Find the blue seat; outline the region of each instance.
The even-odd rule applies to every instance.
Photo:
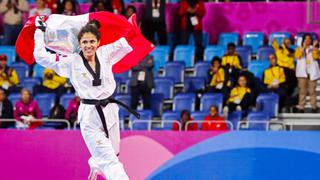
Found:
[[[195,107],[195,94],[191,93],[181,93],[176,95],[173,100],[173,111],[179,111],[186,110],[184,109],[191,111],[189,112],[194,111]]]
[[[201,77],[189,77],[185,79],[184,84],[184,88],[185,92],[195,92],[196,90],[200,90],[205,88],[205,79]]]
[[[266,130],[267,128],[267,124],[265,123],[258,123],[256,122],[263,121],[270,121],[270,118],[268,114],[264,112],[252,112],[248,114],[247,118],[248,128],[245,129],[248,130]],[[255,122],[250,122],[250,121],[254,121]]]
[[[19,63],[21,62],[17,63],[14,63],[10,66],[16,70],[18,77],[20,82],[24,82],[23,81],[27,76],[28,78],[29,72],[29,66],[27,64],[23,63]]]
[[[255,55],[256,54],[259,47],[264,45],[264,33],[260,32],[248,32],[243,35],[243,45],[248,45],[252,47],[252,51]]]
[[[122,79],[119,77],[114,77],[116,84],[116,88],[114,94],[119,94],[121,91],[121,83]]]
[[[47,117],[48,117],[51,109],[54,106],[56,95],[52,93],[40,93],[42,94],[37,94],[34,99],[35,99],[35,100],[38,104],[42,113],[42,116]]]
[[[122,84],[126,83],[126,82],[129,78],[130,72],[128,71],[126,71],[122,73],[114,74],[115,79],[116,78],[119,78],[121,81],[120,80],[121,84]]]
[[[208,112],[200,111],[194,111],[196,112],[192,112],[191,115],[192,118],[197,121],[204,120],[205,117],[209,115],[209,113]]]
[[[151,99],[151,109],[152,111],[154,116],[160,116],[162,112],[162,111],[164,96],[162,93],[153,93]]]
[[[166,111],[168,112],[164,112],[162,116],[162,120],[163,120],[166,122],[162,124],[162,128],[160,129],[165,130],[172,130],[173,122],[171,123],[169,122],[174,121],[180,121],[180,112],[174,111]]]
[[[214,56],[217,56],[221,58],[225,53],[225,50],[223,46],[217,45],[209,45],[211,46],[207,46],[204,51],[204,60],[207,61],[211,61]]]
[[[313,40],[317,40],[318,38],[317,34],[314,32],[300,32],[296,33],[296,34],[294,38],[295,40],[295,45],[300,46],[301,46],[303,36],[305,36],[303,35],[307,33],[311,34]]]
[[[139,110],[138,113],[140,113],[141,116],[140,119],[137,119],[134,115],[130,114],[129,119],[132,123],[132,130],[148,130],[149,128],[149,123],[152,119],[152,117],[153,115],[151,110]]]
[[[209,112],[212,105],[214,105],[218,107],[219,112],[222,112],[223,98],[223,94],[219,93],[206,93],[201,97],[200,104],[200,111]]]
[[[131,96],[126,94],[119,94],[114,97],[115,99],[120,101],[129,106],[130,106],[131,102]],[[126,109],[121,106],[119,106],[119,113],[122,115],[128,116],[129,114],[129,113]]]
[[[170,48],[169,46],[156,46],[156,48],[150,53],[154,58],[154,72],[158,72],[159,69],[164,67],[165,64],[168,60],[169,62]]]
[[[270,65],[269,61],[266,60],[262,61],[258,60],[256,61],[252,61],[249,63],[248,70],[253,73],[255,77],[259,78],[261,80],[265,69],[267,69]]]
[[[67,94],[63,94],[60,98],[60,103],[66,110],[71,100],[74,99],[75,95],[76,94],[70,93],[65,93]]]
[[[174,55],[173,60],[176,61],[180,61],[185,62],[186,67],[193,67],[195,58],[195,46],[189,45],[177,45],[174,51]]]
[[[7,65],[10,66],[11,66],[12,63],[15,62],[16,56],[15,46],[0,46],[0,54],[6,54],[8,60],[7,61]]]
[[[202,35],[202,45],[204,48],[208,46],[209,44],[209,39],[210,41],[209,34],[208,32],[203,32]],[[195,42],[194,37],[192,34],[189,39],[189,45],[195,45]]]
[[[251,55],[252,49],[251,51],[251,46],[237,46],[236,49],[236,51],[240,58],[242,66],[244,67],[242,68],[247,68],[248,66],[248,64],[251,60]]]
[[[269,43],[267,44],[272,45],[272,43],[273,39],[277,40],[277,42],[280,46],[282,43],[284,38],[290,38],[291,35],[290,32],[274,32],[270,34],[269,37]]]
[[[267,113],[269,117],[275,117],[278,115],[279,101],[279,95],[275,93],[262,93],[260,94],[259,94],[256,100],[256,103],[258,111],[261,111]]]
[[[237,128],[238,124],[238,123],[241,119],[242,115],[242,112],[240,111],[234,111],[230,113],[229,113],[228,117],[228,121],[230,121],[233,125],[234,129]]]
[[[172,50],[175,45],[177,41],[177,37],[175,33],[167,33],[167,45],[171,46],[170,47],[170,51],[171,53],[171,48]]]
[[[154,79],[155,84],[154,93],[159,93],[163,94],[165,99],[172,99],[173,97],[173,93],[174,83],[173,79],[169,78],[159,77]]]
[[[170,62],[166,63],[164,70],[165,75],[164,76],[168,78],[172,78],[174,81],[174,83],[180,83],[184,81],[184,75],[185,63],[183,62],[176,61],[174,62]]]
[[[9,101],[11,101],[11,102],[14,107],[19,100],[20,102],[21,97],[20,93],[11,93],[8,97]]]
[[[25,78],[21,84],[22,87],[27,88],[32,94],[33,90],[33,87],[37,85],[40,85],[41,84],[41,80],[40,82],[39,78]]]
[[[231,43],[235,43],[233,44],[238,45],[239,39],[239,34],[237,33],[223,33],[219,34],[218,40],[218,44],[224,48],[226,49],[228,44]]]
[[[209,70],[211,66],[210,62],[198,62],[197,64],[196,62],[194,69],[195,77],[200,77],[205,79],[207,83],[208,81],[208,70]]]
[[[269,55],[272,54],[276,53],[275,52],[272,46],[263,46],[259,48],[257,54],[257,59],[260,60],[267,60],[269,59]]]
[[[39,78],[42,79],[43,77],[43,72],[45,68],[42,66],[36,63],[33,68],[33,77]]]

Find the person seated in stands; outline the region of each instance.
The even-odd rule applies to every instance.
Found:
[[[128,5],[125,11],[125,16],[128,20],[133,14],[137,13],[137,11],[135,7],[136,6],[130,5]]]
[[[245,76],[244,75],[240,75],[238,78],[237,84],[231,91],[227,101],[226,105],[223,110],[224,116],[225,117],[227,117],[229,112],[236,111],[234,110],[240,111],[244,111],[248,110],[250,105],[251,99],[251,89],[247,87],[247,80]]]
[[[114,13],[114,14],[125,15],[125,8],[123,0],[107,0],[105,1],[107,6],[107,11]]]
[[[211,67],[208,71],[208,75],[209,83],[207,87],[207,92],[222,93],[225,97],[228,92],[228,88],[230,88],[231,83],[229,79],[228,74],[225,74],[225,70],[224,69],[221,65],[221,60],[219,57],[215,56],[212,60],[211,63]]]
[[[209,115],[204,118],[204,121],[202,125],[202,130],[227,130],[227,124],[221,121],[225,121],[225,119],[223,117],[219,116],[219,114],[217,106],[213,105],[210,108],[210,110]]]
[[[107,11],[107,6],[105,1],[103,0],[98,0],[94,1],[90,7],[89,13],[90,12],[94,12]]]
[[[70,101],[67,108],[65,115],[65,119],[70,120],[68,121],[72,124],[74,124],[74,123],[77,119],[78,113],[78,109],[80,104],[80,100],[81,101],[79,96],[75,96],[75,98]]]
[[[277,63],[277,58],[275,54],[270,54],[269,57],[270,67],[264,71],[262,81],[263,79],[263,92],[269,93],[267,92],[273,92],[278,94],[280,98],[280,110],[283,106],[284,102],[286,99],[286,77],[284,72],[284,68],[280,67]]]
[[[189,126],[186,126],[188,121],[189,122],[193,120],[194,119],[190,116],[190,112],[187,110],[182,110],[181,114],[180,115],[181,129],[179,129],[179,127],[178,123],[173,123],[173,125],[172,129],[177,131],[180,130],[198,130],[198,124],[196,123],[191,123],[187,125]]]
[[[14,118],[18,121],[16,125],[18,129],[19,128],[25,128],[34,129],[42,125],[42,122],[36,121],[35,123],[34,120],[38,120],[42,118],[42,114],[38,104],[36,101],[31,98],[31,94],[29,90],[25,89],[21,89],[21,100],[17,102],[14,108]]]
[[[1,54],[0,57],[0,86],[8,93],[15,92],[19,92],[21,88],[18,87],[19,81],[19,79],[16,70],[8,66],[7,65],[7,56],[3,54]]]
[[[61,5],[58,9],[58,13],[60,14],[72,16],[77,15],[77,3],[73,0],[63,0]]]
[[[226,74],[228,74],[229,77],[233,77],[233,79],[231,79],[232,86],[234,85],[234,81],[236,80],[239,75],[240,69],[242,68],[240,58],[236,52],[236,45],[233,43],[229,43],[227,46],[227,52],[222,58],[222,64],[221,62],[222,67],[224,67]]]
[[[36,7],[30,10],[29,15],[29,16],[40,15],[49,15],[51,14],[51,10],[48,8],[46,8],[46,4],[45,0],[36,0]]]
[[[11,102],[7,99],[5,91],[3,88],[0,88],[0,119],[12,119],[13,117],[13,107]],[[10,126],[14,125],[14,122],[1,122],[0,120],[0,127],[2,128],[6,128]]]
[[[46,68],[43,73],[43,83],[40,85],[36,85],[34,88],[34,94],[43,93],[55,93],[56,95],[56,102],[58,102],[58,101],[61,96],[66,90],[64,86],[66,84],[67,80],[67,79],[56,74],[53,70]]]
[[[272,45],[275,51],[275,52],[277,59],[277,63],[280,67],[284,68],[284,72],[287,79],[286,78],[286,83],[289,91],[287,92],[290,96],[292,94],[294,90],[297,86],[297,79],[295,75],[295,61],[294,63],[295,55],[295,50],[291,47],[292,45],[291,40],[288,38],[284,38],[281,47],[275,39],[272,41]]]

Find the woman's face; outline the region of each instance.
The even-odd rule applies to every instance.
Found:
[[[239,86],[244,87],[246,87],[247,81],[245,77],[244,76],[240,76],[238,80],[238,82]]]
[[[90,57],[94,56],[95,53],[98,47],[100,42],[95,35],[89,32],[88,33],[84,33],[80,40],[80,48],[82,51],[84,56],[86,57]]]
[[[73,9],[73,4],[69,1],[66,2],[64,7],[65,11],[72,11]]]
[[[311,36],[306,36],[304,42],[305,47],[306,46],[310,46],[312,42],[312,40]]]
[[[21,92],[21,99],[23,103],[28,103],[30,100],[30,96],[29,92],[24,90],[24,91]]]

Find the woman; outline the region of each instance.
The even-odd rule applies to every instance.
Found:
[[[77,15],[77,5],[75,1],[73,0],[63,0],[61,5],[58,10],[58,13],[61,14],[72,16]]]
[[[301,46],[302,47],[298,47],[295,53],[295,56],[297,60],[296,69],[296,76],[298,80],[299,96],[299,100],[298,109],[300,113],[304,113],[305,100],[307,93],[309,94],[312,111],[313,113],[317,113],[317,102],[316,95],[317,97],[316,91],[317,81],[320,77],[320,73],[318,61],[319,57],[318,42],[313,42],[312,38],[310,34],[304,34]]]
[[[196,123],[191,123],[187,125],[189,126],[186,126],[188,121],[189,122],[193,120],[194,119],[190,116],[190,112],[187,110],[182,110],[180,115],[181,129],[179,129],[179,127],[178,123],[173,123],[172,131],[173,130],[177,131],[182,130],[198,130],[198,124]]]
[[[31,93],[26,89],[22,89],[21,92],[21,100],[17,102],[14,108],[14,118],[20,122],[17,122],[17,127],[19,127],[33,129],[37,128],[37,127],[42,125],[42,122],[32,122],[36,119],[40,119],[42,118],[42,114],[37,102],[31,99]]]
[[[83,27],[78,34],[78,40],[81,51],[80,53],[74,53],[67,56],[57,56],[46,51],[44,44],[44,34],[42,30],[45,26],[44,22],[38,22],[36,31],[34,36],[35,40],[34,56],[37,63],[43,66],[54,70],[58,75],[69,78],[78,95],[81,99],[81,103],[78,112],[78,118],[82,135],[91,155],[89,163],[91,169],[89,179],[95,179],[100,170],[108,180],[121,179],[128,179],[122,164],[118,158],[120,137],[119,128],[118,105],[122,103],[115,100],[110,97],[114,92],[116,85],[112,71],[112,66],[119,61],[133,49],[128,43],[125,38],[121,38],[114,43],[102,46],[98,48],[101,36],[99,30],[100,25],[98,21],[93,20]]]
[[[80,102],[81,100],[79,96],[75,96],[75,98],[70,101],[67,108],[65,115],[65,119],[70,120],[68,121],[72,124],[74,124],[74,123],[77,119],[78,113],[78,109],[80,105]]]

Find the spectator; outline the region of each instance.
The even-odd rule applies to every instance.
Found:
[[[2,0],[0,4],[0,12],[4,17],[3,22],[4,20],[4,27],[3,25],[4,31],[4,37],[3,44],[6,45],[14,45],[16,40],[23,25],[22,22],[23,18],[23,14],[24,12],[28,12],[29,8],[28,2],[25,0]]]
[[[0,88],[0,118],[3,119],[12,119],[13,117],[13,107],[11,102],[7,99],[6,94],[4,89]],[[14,124],[12,123],[14,122],[0,122],[0,127],[2,128],[6,128]]]
[[[61,0],[45,0],[46,7],[49,8],[52,14],[56,14],[58,11],[58,7],[62,6],[61,5]]]
[[[137,12],[136,8],[132,5],[128,5],[126,9],[125,14],[126,18],[129,19],[133,14],[137,13]]]
[[[114,14],[125,15],[125,8],[123,0],[106,0],[107,11],[113,12]]]
[[[58,101],[61,96],[66,90],[64,86],[66,84],[67,80],[67,79],[56,74],[53,70],[46,68],[43,73],[43,83],[40,85],[38,85],[34,86],[34,94],[43,93],[54,93],[57,95],[56,98],[56,103],[58,103]]]
[[[131,108],[136,109],[138,105],[140,96],[142,97],[143,103],[143,108],[146,109],[150,109],[151,107],[150,102],[151,104],[151,91],[154,86],[153,69],[154,65],[154,61],[153,56],[149,55],[147,55],[139,64],[131,69],[132,71],[132,75],[130,80],[131,94]]]
[[[72,124],[74,124],[74,123],[77,119],[78,114],[78,110],[80,103],[80,98],[81,97],[77,96],[69,102],[65,115],[65,119],[70,120],[68,121]]]
[[[211,63],[211,67],[208,71],[208,74],[209,84],[206,91],[218,93],[223,93],[225,97],[226,95],[230,86],[230,81],[228,80],[229,78],[225,75],[229,75],[224,73],[226,72],[225,71],[224,68],[221,67],[221,60],[219,57],[215,56],[212,60]]]
[[[77,3],[73,0],[63,0],[61,5],[58,10],[58,12],[59,14],[68,15],[70,16],[77,15]]]
[[[319,56],[318,43],[316,40],[314,43],[310,34],[305,34],[303,37],[301,47],[298,47],[295,53],[295,57],[297,58],[296,73],[298,79],[299,97],[299,101],[298,110],[300,113],[304,113],[305,100],[307,93],[309,94],[312,111],[313,113],[317,113],[317,97],[316,91],[317,81],[320,77],[319,62],[318,64]]]
[[[227,117],[229,112],[231,112],[237,110],[237,111],[248,110],[251,100],[251,92],[250,88],[247,87],[247,80],[245,76],[244,75],[240,75],[238,79],[238,83],[236,87],[234,87],[231,91],[228,99],[226,105],[223,110],[224,116],[225,117]]]
[[[187,110],[182,110],[181,114],[180,114],[181,130],[198,130],[198,124],[196,123],[192,123],[188,124],[187,129],[186,128],[187,122],[189,122],[193,120],[194,119],[190,116],[190,112]],[[173,123],[173,125],[172,129],[176,131],[180,130],[179,127],[178,123]]]
[[[151,42],[155,44],[156,44],[156,42],[154,38],[155,37],[155,33],[157,33],[158,39],[160,45],[165,45],[167,42],[166,25],[165,14],[165,10],[166,0],[147,0],[149,1],[145,1],[145,7],[143,15],[142,24],[142,32],[145,37]]]
[[[36,7],[30,10],[29,15],[29,16],[38,15],[49,15],[51,14],[51,10],[48,8],[46,8],[45,0],[36,0]]]
[[[241,67],[241,62],[239,57],[237,53],[236,52],[236,45],[233,43],[229,43],[227,46],[227,52],[222,58],[222,66],[223,66],[228,77],[233,77],[229,80],[231,80],[231,86],[234,86],[235,82],[236,79],[238,78]]]
[[[37,102],[31,99],[31,93],[26,89],[22,89],[21,92],[21,100],[17,102],[14,108],[14,118],[20,122],[17,122],[17,127],[20,128],[25,128],[34,129],[42,125],[42,122],[36,121],[38,122],[32,122],[36,119],[40,119],[42,118],[42,114]]]
[[[213,105],[210,108],[210,114],[204,118],[204,121],[202,125],[202,130],[227,130],[227,124],[220,121],[225,121],[223,117],[219,116],[218,110],[217,106]],[[215,122],[216,121],[218,122]]]
[[[196,50],[196,54],[197,60],[203,59],[202,35],[202,19],[206,13],[204,4],[202,0],[182,0],[180,4],[179,10],[179,14],[181,17],[181,44],[188,44],[189,38],[192,33],[193,35],[195,40]]]
[[[5,55],[0,55],[0,86],[8,92],[19,92],[20,90],[21,89],[17,86],[19,83],[19,79],[17,74],[15,70],[7,65],[7,56]]]
[[[107,6],[105,1],[103,0],[97,0],[95,1],[94,1],[90,8],[91,9],[88,11],[93,12],[107,11]]]

